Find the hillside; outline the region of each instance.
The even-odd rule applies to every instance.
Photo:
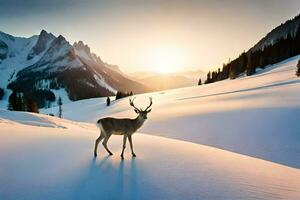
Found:
[[[133,110],[129,105],[128,98],[113,101],[110,107],[105,107],[105,98],[97,98],[72,102],[63,105],[63,117],[71,120],[61,119],[45,115],[0,110],[0,187],[0,199],[7,199],[90,199],[170,199],[205,199],[209,200],[238,199],[281,199],[298,200],[300,196],[299,134],[300,106],[299,98],[300,79],[295,76],[295,65],[300,56],[298,56],[272,66],[251,77],[242,77],[201,86],[137,95],[136,105],[142,107],[148,103],[148,96],[152,96],[154,104],[146,124],[133,136],[136,158],[132,158],[127,148],[124,161],[120,159],[122,137],[112,136],[108,145],[115,155],[108,157],[101,144],[96,160],[93,156],[94,141],[100,133],[94,123],[103,116],[124,117],[135,117]],[[57,112],[56,108],[43,109],[43,113]]]
[[[261,50],[265,47],[271,45],[275,43],[281,38],[285,38],[290,34],[291,36],[295,36],[295,35],[300,23],[300,14],[292,19],[285,22],[275,28],[271,31],[263,38],[256,44],[250,49],[250,51],[254,51]]]
[[[298,56],[273,65],[252,76],[242,77],[232,80],[226,80],[206,85],[146,94],[138,95],[136,101],[140,106],[148,104],[148,95],[153,97],[153,108],[147,123],[141,128],[141,132],[153,135],[157,135],[211,146],[279,163],[293,167],[300,168],[300,158],[298,154],[300,150],[299,142],[300,118],[300,79],[295,76],[296,64],[300,57]],[[132,117],[136,116],[133,110],[129,105],[128,98],[113,102],[111,107],[106,107],[103,99],[90,99],[63,105],[63,116],[68,119],[93,123],[103,116],[126,117]],[[56,114],[56,107],[42,112]]]
[[[70,199],[93,199],[97,198],[106,199],[200,199],[214,200],[233,199],[284,199],[295,200],[300,198],[300,170],[270,162],[198,144],[137,133],[134,137],[134,141],[137,157],[132,159],[128,151],[125,156],[125,160],[121,160],[119,156],[121,149],[121,137],[113,136],[108,145],[115,154],[112,158],[107,156],[102,146],[99,150],[100,154],[97,159],[93,158],[92,151],[95,139],[99,133],[95,126],[83,123],[69,121],[43,115],[18,112],[0,111],[0,118],[0,183],[1,187],[0,194],[1,199],[46,199],[55,199],[59,200]]]
[[[292,57],[300,54],[300,14],[294,18],[282,24],[274,29],[263,38],[255,45],[246,52],[242,52],[238,57],[227,63],[224,63],[222,68],[215,69],[214,71],[208,73],[205,83],[207,84],[223,80],[230,78],[230,79],[234,79],[241,75],[246,74],[248,77],[254,74],[262,68],[266,68],[270,65],[277,63]]]

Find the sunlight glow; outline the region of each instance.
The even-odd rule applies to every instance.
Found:
[[[147,49],[146,54],[145,65],[149,67],[147,68],[151,71],[164,74],[169,73],[175,72],[185,67],[186,62],[184,52],[183,50],[177,47],[167,46],[161,46],[159,47],[151,48]]]

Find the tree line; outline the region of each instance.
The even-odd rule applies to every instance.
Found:
[[[131,91],[132,92],[127,92],[117,91],[116,96],[115,100],[116,99],[117,100],[125,97],[132,96],[133,96],[133,92]]]
[[[9,97],[8,102],[8,110],[21,111],[35,112],[38,113],[38,108],[40,108],[50,106],[50,103],[55,101],[55,94],[51,91],[49,90],[39,89],[37,90],[33,90],[26,93],[15,90],[13,90]]]
[[[15,91],[14,90],[10,96],[9,95],[8,106],[8,110],[15,111],[22,111],[33,112],[38,113],[38,106],[36,102],[30,97],[25,97],[23,93],[19,93]]]
[[[246,54],[246,52],[241,53],[237,59],[230,61],[226,64],[223,64],[222,69],[218,68],[217,70],[208,72],[206,80],[204,83],[207,84],[226,79],[231,78],[229,79],[234,79],[240,75],[244,73],[248,76],[250,76],[254,74],[258,68],[263,68],[266,66],[277,63],[286,59],[300,54],[300,27],[299,25],[295,33],[295,34],[288,33],[286,37],[282,37],[272,44],[265,46],[261,49],[253,51],[249,50]]]

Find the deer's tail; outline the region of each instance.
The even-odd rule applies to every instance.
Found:
[[[105,136],[106,133],[102,125],[101,120],[102,119],[99,119],[96,124],[96,125],[100,130],[102,135],[103,133]]]

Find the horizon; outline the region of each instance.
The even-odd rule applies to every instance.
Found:
[[[275,27],[299,14],[300,6],[295,0],[284,1],[271,1],[257,2],[231,0],[226,2],[193,1],[186,3],[182,1],[171,1],[167,0],[160,3],[156,0],[144,2],[129,0],[125,3],[119,2],[110,2],[90,0],[84,3],[77,1],[66,0],[61,2],[58,9],[56,1],[39,2],[35,0],[24,2],[19,0],[9,1],[1,0],[0,17],[1,31],[15,36],[28,37],[39,34],[42,29],[52,33],[56,36],[62,35],[72,44],[77,41],[82,41],[90,47],[92,52],[97,54],[105,62],[119,66],[122,71],[131,74],[137,72],[175,73],[183,71],[190,71],[199,70],[206,71],[220,67],[230,59],[234,59],[241,53],[250,48]],[[11,9],[18,11],[18,15],[12,14]],[[139,28],[145,23],[148,27]]]

